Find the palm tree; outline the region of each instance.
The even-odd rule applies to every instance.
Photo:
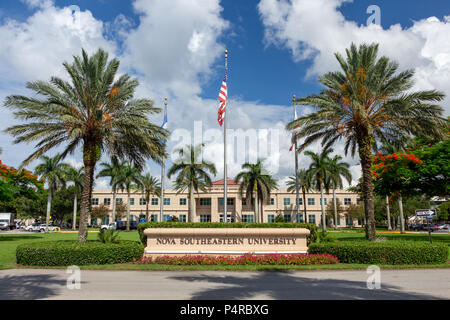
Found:
[[[211,174],[215,176],[218,173],[214,164],[203,159],[199,159],[202,150],[203,144],[200,144],[196,146],[189,145],[174,151],[179,154],[180,158],[174,162],[174,163],[167,173],[168,178],[177,173],[177,175],[174,186],[178,193],[184,192],[187,189],[189,193],[189,222],[193,222],[196,215],[194,191],[198,193],[199,190],[206,192],[205,191],[212,186]]]
[[[146,203],[146,221],[149,221],[149,204],[151,196],[151,195],[155,195],[159,197],[161,197],[161,184],[157,178],[153,177],[150,173],[146,173],[145,175],[141,175],[140,180],[141,184],[138,186],[138,190],[142,192],[144,196]]]
[[[66,175],[67,179],[68,182],[72,182],[74,183],[75,191],[74,196],[73,217],[73,221],[72,230],[76,230],[77,207],[78,206],[77,201],[78,203],[78,191],[83,189],[83,183],[85,179],[84,167],[80,167],[79,169],[69,166],[67,169]]]
[[[35,169],[35,173],[41,177],[48,185],[48,198],[47,202],[46,223],[46,232],[48,232],[48,226],[50,217],[52,196],[53,192],[57,190],[61,186],[65,186],[66,180],[66,174],[68,165],[60,162],[61,158],[61,154],[58,154],[52,158],[47,156],[40,157],[41,163],[37,165]]]
[[[246,171],[239,172],[234,179],[235,183],[241,182],[239,189],[242,198],[245,189],[247,200],[252,201],[253,199],[253,193],[255,193],[255,199],[254,203],[255,213],[255,218],[256,222],[263,222],[262,207],[263,203],[267,203],[268,199],[270,199],[270,194],[272,189],[277,189],[277,182],[265,169],[262,164],[263,160],[259,158],[255,164],[248,163],[244,163],[241,168]],[[260,217],[259,210],[261,207],[261,215]]]
[[[312,105],[317,110],[290,122],[286,127],[287,131],[299,126],[301,127],[295,132],[295,139],[304,139],[296,151],[300,152],[315,141],[320,140],[325,149],[342,139],[346,142],[344,149],[346,155],[349,150],[353,156],[358,150],[362,171],[365,215],[366,219],[366,237],[374,242],[376,236],[373,200],[373,191],[371,171],[373,151],[378,150],[378,144],[384,141],[400,141],[412,135],[442,138],[446,120],[442,117],[443,108],[435,103],[444,100],[444,94],[434,90],[412,92],[414,71],[409,70],[396,74],[398,63],[390,61],[387,57],[377,58],[378,44],[357,46],[353,44],[346,51],[346,59],[337,53],[335,55],[342,70],[325,74],[318,79],[325,87],[321,93],[302,98],[296,99],[295,104]]]
[[[316,189],[320,190],[321,196],[322,225],[322,231],[326,233],[326,219],[324,203],[324,183],[328,178],[331,174],[331,170],[329,154],[333,152],[333,149],[324,149],[319,155],[311,151],[305,151],[304,154],[310,157],[312,161],[308,169],[308,173],[313,177],[314,183]]]
[[[299,188],[301,189],[303,197],[304,211],[305,220],[303,221],[307,222],[307,212],[306,193],[310,191],[312,187],[312,178],[310,174],[309,175],[306,169],[300,169],[298,172],[298,180]],[[287,183],[288,188],[287,190],[288,192],[292,192],[296,191],[296,181],[295,177],[289,177],[289,181]]]
[[[15,95],[7,97],[5,107],[15,109],[14,115],[27,123],[10,127],[5,131],[16,137],[14,143],[27,142],[36,142],[36,150],[21,164],[24,166],[53,148],[64,145],[65,148],[61,155],[61,159],[81,146],[86,174],[82,194],[78,242],[85,242],[87,237],[87,229],[95,167],[103,152],[111,156],[116,156],[120,159],[128,160],[139,167],[143,167],[146,159],[150,158],[159,162],[166,156],[164,143],[167,139],[168,132],[149,121],[149,116],[158,113],[162,110],[153,106],[153,101],[146,99],[132,99],[139,82],[125,73],[115,80],[119,64],[117,59],[108,60],[108,53],[100,49],[90,58],[84,49],[81,57],[76,56],[72,64],[65,62],[63,65],[69,76],[70,82],[53,76],[49,82],[41,81],[29,82],[26,86],[37,94],[30,97]]]
[[[130,197],[132,188],[138,189],[141,184],[141,177],[139,169],[137,167],[133,166],[129,163],[125,163],[119,173],[116,183],[123,190],[124,188],[127,193],[127,222],[126,231],[130,231]]]
[[[115,221],[116,211],[116,197],[118,188],[124,189],[117,180],[120,173],[124,168],[124,164],[119,162],[119,160],[115,157],[111,157],[111,163],[102,162],[100,165],[102,167],[101,171],[97,174],[96,178],[103,177],[110,177],[110,183],[112,190],[113,194],[112,213],[111,217],[113,222]]]
[[[346,179],[349,184],[351,184],[352,178],[351,173],[349,169],[350,165],[345,162],[339,162],[343,159],[338,154],[329,160],[329,167],[330,171],[329,173],[327,186],[328,185],[333,189],[333,200],[334,216],[334,220],[335,230],[337,227],[337,210],[336,195],[335,190],[338,188],[343,190],[343,183],[342,176]]]

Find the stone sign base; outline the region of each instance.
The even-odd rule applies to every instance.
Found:
[[[307,244],[307,238],[311,232],[305,228],[148,228],[143,231],[147,238],[147,246],[145,249],[145,256],[149,256],[154,257],[167,255],[171,256],[194,255],[230,255],[235,256],[242,255],[246,253],[259,254],[283,254],[306,253],[308,249]]]

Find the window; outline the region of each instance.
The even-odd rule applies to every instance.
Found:
[[[91,226],[97,226],[97,219],[95,218],[91,218]]]
[[[116,198],[116,204],[122,203],[123,201],[123,199],[121,198]]]
[[[246,198],[243,198],[242,201],[242,206],[246,206],[247,204]]]
[[[313,198],[308,198],[308,205],[315,205],[315,199]]]
[[[272,223],[275,222],[275,216],[273,214],[269,214],[271,215],[268,215],[268,223]]]
[[[243,214],[242,217],[242,222],[246,222],[253,223],[254,221],[254,216],[252,215]]]
[[[350,218],[346,218],[346,225],[349,226],[353,225],[353,220]]]
[[[186,205],[187,203],[187,199],[185,198],[180,198],[179,200],[179,204],[182,205]]]
[[[170,198],[164,198],[163,201],[163,205],[170,205]]]
[[[104,198],[104,205],[108,205],[108,207],[111,203],[111,199],[109,198]]]
[[[186,219],[186,215],[184,214],[180,214],[179,217],[179,222],[186,222],[187,220]]]
[[[270,205],[274,205],[275,203],[274,198],[270,198]]]
[[[200,206],[211,206],[211,198],[200,198]]]
[[[151,205],[158,205],[159,199],[157,198],[152,198],[151,201]]]
[[[348,205],[351,204],[351,198],[344,198],[344,205]]]
[[[211,222],[211,215],[209,214],[204,214],[200,215],[200,222]]]
[[[134,198],[130,198],[130,205],[134,205],[135,203],[134,199],[135,200]]]
[[[303,203],[302,199],[303,200],[302,198],[298,198],[298,204],[296,205],[302,205]]]
[[[289,214],[284,214],[283,217],[285,222],[291,222],[291,215]]]
[[[327,198],[324,198],[324,205],[327,205]],[[318,199],[320,200],[319,203],[320,201],[320,205],[322,205],[322,198]]]
[[[94,205],[99,205],[99,199],[97,198],[92,198],[91,204]]]
[[[153,222],[157,222],[158,220],[158,216],[157,214],[154,214],[150,215],[150,221]]]
[[[235,222],[235,219],[234,214],[227,214],[227,222]],[[223,220],[223,214],[221,214],[220,217],[220,222],[223,222],[224,218]]]
[[[109,216],[102,218],[102,225],[109,225]]]
[[[304,214],[297,214],[297,222],[303,223],[304,222],[303,215]]]
[[[170,218],[172,217],[170,215],[164,214],[163,217],[163,222],[167,222],[171,220]]]
[[[337,225],[338,225],[342,224],[340,222],[340,218],[338,215],[337,221]]]
[[[283,202],[285,206],[290,205],[290,198],[285,198],[284,197]]]
[[[309,223],[316,223],[316,219],[315,215],[308,215]]]
[[[140,198],[139,201],[139,205],[146,205],[146,199],[144,198]]]
[[[234,198],[227,198],[227,206],[234,206]],[[219,198],[219,205],[222,206],[223,206],[223,198]]]

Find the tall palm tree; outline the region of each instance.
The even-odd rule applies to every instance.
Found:
[[[306,169],[300,169],[298,172],[298,180],[299,188],[301,189],[303,197],[304,211],[305,222],[307,222],[307,212],[306,193],[310,191],[312,187],[312,181],[311,176],[307,171]],[[293,177],[289,177],[289,179],[287,183],[288,188],[287,190],[288,192],[292,192],[296,191],[296,180],[295,176]]]
[[[103,177],[110,177],[110,185],[112,189],[113,194],[112,213],[111,217],[113,222],[115,221],[116,211],[116,199],[117,191],[119,188],[123,189],[123,187],[121,188],[120,184],[117,179],[120,173],[124,168],[124,164],[119,161],[116,157],[111,157],[111,163],[102,162],[100,165],[102,168],[98,174],[97,174],[96,178]]]
[[[123,190],[124,188],[127,193],[127,222],[126,231],[130,231],[130,200],[131,192],[132,188],[138,189],[141,184],[141,179],[140,170],[134,166],[129,163],[125,163],[122,169],[121,169],[117,178],[116,184],[120,185]]]
[[[322,223],[322,231],[326,233],[326,219],[324,201],[324,182],[327,180],[331,173],[330,159],[329,156],[333,151],[333,149],[324,149],[319,155],[311,151],[305,151],[305,155],[310,157],[312,161],[308,169],[308,173],[313,177],[315,188],[319,190],[321,194],[321,201]]]
[[[286,127],[287,131],[299,126],[301,127],[295,132],[295,138],[303,140],[297,150],[298,153],[315,141],[320,140],[325,149],[341,139],[345,141],[345,154],[350,150],[352,155],[358,150],[362,171],[365,215],[366,219],[366,237],[374,242],[376,236],[373,200],[373,191],[371,171],[373,151],[378,150],[378,144],[384,141],[398,141],[412,135],[442,138],[445,120],[442,116],[443,108],[435,103],[444,100],[444,94],[434,90],[412,92],[414,71],[408,70],[396,74],[398,63],[390,61],[387,57],[378,58],[378,44],[357,46],[353,44],[346,51],[346,59],[338,53],[335,54],[342,70],[325,74],[318,79],[325,87],[320,94],[296,99],[294,103],[302,105],[312,105],[317,110],[290,122]]]
[[[263,159],[258,159],[255,164],[249,163],[244,163],[241,168],[244,170],[237,174],[234,180],[236,183],[241,182],[239,189],[242,198],[245,189],[245,191],[247,200],[252,201],[254,198],[255,218],[256,222],[263,222],[262,209],[262,205],[270,199],[271,190],[277,189],[277,183],[262,165]],[[261,217],[259,213],[259,209],[261,209]],[[254,193],[255,197],[252,197]]]
[[[36,142],[36,150],[21,164],[24,166],[53,148],[64,145],[65,148],[61,155],[61,159],[81,146],[86,174],[82,194],[78,242],[85,242],[87,237],[87,229],[95,167],[102,153],[130,161],[141,168],[145,163],[146,159],[150,158],[159,162],[166,156],[164,141],[166,141],[169,132],[150,122],[148,117],[162,110],[153,106],[153,101],[146,99],[132,99],[139,82],[125,73],[115,80],[119,64],[117,59],[108,60],[108,53],[100,49],[90,58],[84,49],[81,57],[76,56],[72,64],[65,62],[63,65],[69,76],[70,82],[53,76],[49,82],[37,81],[27,83],[27,87],[38,95],[29,97],[16,95],[7,97],[5,107],[15,109],[14,115],[26,123],[10,127],[5,131],[16,137],[14,143],[27,142]]]
[[[176,160],[168,172],[167,175],[169,179],[175,174],[177,174],[174,185],[179,194],[187,189],[189,194],[188,200],[189,200],[189,222],[193,222],[196,215],[194,192],[198,192],[200,190],[206,192],[207,189],[211,187],[212,183],[210,175],[215,175],[218,173],[214,164],[203,159],[199,160],[204,144],[200,144],[196,146],[189,145],[174,151],[179,154],[180,158]]]
[[[154,177],[149,173],[140,176],[140,185],[138,186],[138,190],[142,192],[144,194],[144,198],[146,202],[146,221],[149,221],[149,204],[151,196],[154,195],[161,197],[161,184],[157,178]]]
[[[74,183],[75,191],[74,196],[73,217],[73,221],[72,230],[76,230],[76,224],[78,200],[78,190],[82,190],[85,177],[84,167],[79,167],[81,168],[77,169],[71,166],[70,165],[67,169],[66,175],[67,179],[68,182],[72,182]]]
[[[329,173],[327,186],[328,185],[333,189],[333,197],[334,219],[334,224],[337,229],[337,223],[338,219],[337,214],[336,189],[343,189],[343,183],[342,176],[346,179],[349,184],[351,184],[352,178],[351,173],[349,169],[350,165],[346,162],[342,162],[342,156],[337,155],[329,160],[329,167],[330,171]]]
[[[68,165],[60,162],[61,158],[61,154],[57,154],[57,155],[53,157],[44,156],[40,157],[41,163],[36,166],[35,171],[36,174],[47,183],[48,187],[48,198],[47,202],[46,223],[46,232],[48,232],[48,227],[51,209],[52,194],[61,186],[65,186],[67,177],[66,176]]]

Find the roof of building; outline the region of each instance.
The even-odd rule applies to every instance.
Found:
[[[233,179],[227,179],[227,185],[239,185],[241,184],[240,180],[237,184]],[[213,181],[212,184],[213,185],[224,185],[224,179],[220,179],[220,180]]]

